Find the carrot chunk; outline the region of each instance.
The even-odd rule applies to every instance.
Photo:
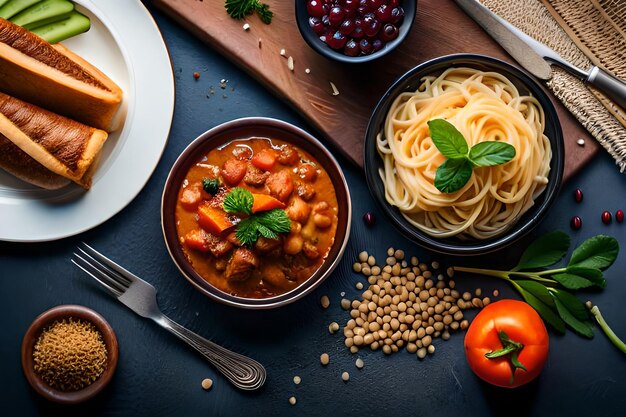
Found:
[[[233,226],[233,224],[229,219],[227,213],[220,209],[212,206],[206,203],[202,203],[198,208],[198,222],[201,227],[208,232],[217,235],[221,234],[225,230]]]
[[[185,235],[184,240],[185,245],[191,249],[203,252],[208,252],[209,248],[206,239],[206,231],[198,229],[194,229],[189,232]]]
[[[262,211],[266,211],[278,208],[284,208],[285,204],[279,200],[269,195],[252,193],[254,199],[252,207],[252,213],[254,213]]]
[[[222,176],[225,181],[231,186],[235,186],[241,182],[245,175],[247,170],[247,162],[235,159],[229,159],[224,163],[222,171]]]
[[[283,170],[273,173],[267,178],[266,183],[271,195],[275,197],[284,202],[288,199],[292,192],[294,187],[293,178],[292,180],[291,174],[288,169],[283,169]]]
[[[255,153],[250,162],[256,167],[265,171],[270,171],[274,166],[276,162],[277,157],[276,150],[269,148],[265,148]]]

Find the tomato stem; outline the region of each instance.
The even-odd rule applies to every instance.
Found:
[[[614,333],[610,327],[606,322],[603,317],[598,307],[593,305],[589,300],[586,304],[592,314],[600,327],[612,343],[619,349],[626,354],[626,344]]]
[[[503,347],[500,349],[486,353],[485,357],[489,359],[497,358],[509,355],[509,362],[512,367],[512,373],[510,381],[511,386],[513,384],[516,370],[521,369],[527,371],[526,367],[519,361],[518,356],[519,352],[524,348],[523,344],[510,339],[504,330],[499,330],[498,335]]]

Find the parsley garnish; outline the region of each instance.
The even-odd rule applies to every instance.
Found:
[[[252,214],[252,207],[254,200],[253,195],[248,191],[242,188],[236,187],[231,190],[226,197],[223,204],[224,210],[229,213],[240,213],[251,216],[240,221],[237,225],[235,236],[243,245],[250,246],[254,244],[260,236],[270,239],[276,239],[279,233],[288,233],[291,229],[291,222],[285,211],[281,209],[276,209]]]
[[[262,3],[258,0],[225,0],[225,7],[229,15],[235,19],[239,20],[244,18],[247,15],[252,14],[255,10],[261,19],[266,24],[270,24],[273,16],[273,12],[269,10],[269,5]]]

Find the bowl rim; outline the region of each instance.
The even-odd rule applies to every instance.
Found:
[[[562,128],[554,105],[544,88],[525,71],[507,62],[485,55],[464,53],[440,56],[421,63],[405,73],[391,85],[376,105],[369,120],[364,140],[364,167],[367,184],[373,198],[378,206],[405,237],[429,250],[449,255],[481,255],[501,249],[520,239],[536,227],[546,215],[555,201],[561,186],[564,163],[564,148]],[[509,230],[494,238],[468,243],[453,240],[449,238],[441,239],[433,237],[408,224],[398,209],[387,203],[384,197],[384,186],[378,174],[380,159],[375,147],[375,139],[391,103],[400,92],[407,90],[407,84],[414,82],[419,83],[419,79],[428,74],[437,73],[450,66],[488,67],[495,71],[502,72],[519,88],[521,83],[526,90],[538,100],[543,108],[546,120],[552,122],[553,138],[547,135],[552,147],[551,169],[549,175],[550,180],[546,188],[528,211],[523,214]]]
[[[164,184],[161,202],[161,226],[167,250],[175,265],[186,280],[202,293],[217,301],[230,306],[247,309],[269,309],[283,306],[299,300],[314,290],[328,277],[339,264],[347,246],[350,235],[352,216],[352,203],[348,185],[341,167],[332,154],[319,140],[304,130],[290,123],[269,117],[244,117],[225,122],[204,132],[194,139],[181,153],[172,166]],[[238,139],[250,138],[250,135],[237,136],[236,131],[243,129],[249,129],[251,125],[265,132],[287,132],[290,136],[300,137],[305,145],[304,150],[312,154],[306,147],[316,150],[320,155],[312,155],[319,161],[321,155],[330,165],[323,165],[333,183],[338,200],[343,212],[338,219],[345,218],[345,229],[340,227],[343,222],[339,221],[334,243],[331,247],[329,256],[315,274],[296,287],[285,293],[276,296],[264,298],[248,298],[232,295],[214,286],[195,272],[188,262],[178,262],[184,259],[180,252],[178,237],[173,220],[166,216],[166,205],[171,193],[178,195],[179,186],[171,184],[179,171],[184,170],[184,176],[192,163],[198,160],[197,150],[207,150]],[[218,136],[218,141],[215,146],[209,147],[209,142]],[[345,197],[345,206],[341,206],[343,201],[339,201],[340,191]],[[335,180],[331,174],[329,167],[339,175]],[[230,134],[229,139],[219,142],[222,136]],[[286,137],[275,137],[275,139],[290,142]],[[344,236],[339,246],[337,237]],[[260,134],[253,136],[261,138],[268,137]],[[336,190],[339,183],[341,190]],[[174,233],[167,232],[173,228]],[[334,258],[330,258],[334,251]],[[299,148],[303,147],[296,143]]]
[[[308,15],[306,11],[306,0],[295,0],[295,16],[297,25],[302,37],[309,46],[320,55],[344,63],[360,63],[369,62],[385,56],[401,44],[411,31],[417,16],[417,0],[403,0],[402,6],[405,11],[404,21],[399,29],[398,37],[385,45],[382,49],[372,54],[353,57],[348,56],[329,47],[320,41],[308,26]]]
[[[45,399],[62,404],[77,404],[92,398],[106,387],[114,375],[117,365],[119,354],[118,343],[115,333],[109,323],[99,313],[85,306],[70,304],[72,305],[59,305],[48,310],[36,317],[27,330],[23,338],[21,349],[22,369],[27,380],[33,389]],[[45,328],[56,320],[70,317],[80,319],[92,323],[99,331],[107,349],[107,365],[104,371],[97,380],[81,390],[66,392],[50,387],[34,370],[34,361],[32,353],[36,342]]]

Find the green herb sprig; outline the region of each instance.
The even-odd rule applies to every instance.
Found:
[[[475,167],[482,167],[500,165],[508,162],[516,156],[515,148],[507,143],[495,141],[486,141],[478,143],[470,148],[462,134],[450,123],[443,119],[434,119],[427,122],[432,140],[439,151],[448,159],[437,168],[434,184],[437,189],[444,193],[453,193],[462,188],[469,180]]]
[[[455,271],[485,275],[499,278],[507,281],[518,291],[527,303],[535,309],[546,322],[559,332],[564,333],[567,326],[579,334],[591,339],[593,335],[591,318],[585,304],[572,293],[580,289],[592,287],[603,288],[607,285],[602,272],[614,263],[619,251],[619,244],[615,238],[603,235],[594,236],[581,243],[573,252],[566,266],[552,269],[542,269],[557,263],[567,254],[570,244],[570,237],[560,230],[545,235],[532,242],[524,252],[516,266],[508,271],[460,267],[453,267]]]
[[[225,0],[225,7],[228,14],[235,19],[240,20],[256,11],[261,19],[266,24],[270,24],[274,13],[269,9],[269,5],[262,3],[258,0]]]
[[[219,179],[214,179],[204,178],[202,181],[202,185],[204,190],[208,193],[214,196],[219,192],[220,183]]]
[[[248,191],[239,187],[234,187],[227,195],[224,200],[223,207],[226,212],[243,214],[250,216],[238,222],[235,232],[235,236],[243,245],[250,246],[254,244],[260,236],[270,239],[276,239],[279,233],[288,233],[291,229],[291,222],[285,211],[281,209],[274,209],[252,214],[252,206],[254,202],[254,196]]]

